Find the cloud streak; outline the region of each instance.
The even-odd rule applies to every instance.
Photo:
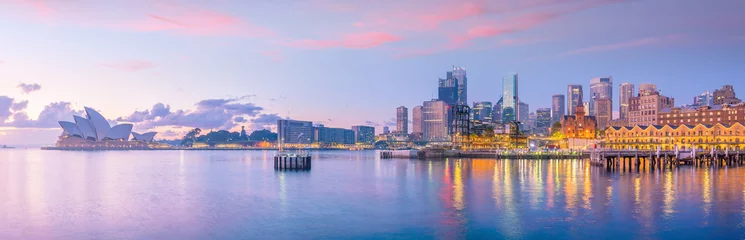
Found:
[[[304,39],[294,40],[284,44],[284,45],[297,48],[313,50],[336,48],[365,49],[377,47],[386,44],[396,42],[402,40],[401,37],[390,33],[373,31],[371,32],[359,32],[346,34],[337,39],[325,40]]]
[[[17,84],[17,88],[21,89],[22,92],[26,94],[37,91],[41,89],[41,85],[36,83],[28,84],[24,83],[22,83],[18,85]]]

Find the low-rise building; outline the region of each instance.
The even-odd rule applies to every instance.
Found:
[[[741,123],[736,123],[731,125],[725,124],[699,124],[693,125],[684,124],[680,125],[657,125],[625,127],[611,127],[606,130],[605,135],[605,147],[616,149],[656,150],[658,146],[663,150],[686,149],[696,148],[702,151],[714,148],[721,150],[727,149],[734,150],[741,150],[745,149],[745,126]]]
[[[658,114],[659,124],[663,125],[666,124],[676,125],[685,124],[716,124],[718,123],[731,125],[738,122],[745,123],[745,104],[741,103],[736,105],[724,105],[702,106],[695,108],[677,108],[665,109]]]
[[[579,104],[575,108],[575,113],[573,116],[571,115],[564,116],[561,123],[562,125],[562,132],[567,138],[590,139],[594,139],[596,135],[596,131],[597,123],[595,117],[591,116],[586,116],[585,113],[584,106]]]

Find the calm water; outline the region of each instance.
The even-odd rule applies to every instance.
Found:
[[[577,238],[656,239],[741,239],[745,237],[745,168],[701,168],[683,167],[677,170],[609,173],[584,161],[570,160],[498,160],[476,159],[423,160],[378,160],[374,152],[316,152],[311,172],[275,172],[271,158],[272,152],[224,151],[66,152],[17,149],[0,151],[0,239],[237,239],[408,238],[573,239]]]

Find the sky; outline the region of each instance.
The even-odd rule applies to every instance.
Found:
[[[745,92],[745,0],[548,0],[462,1],[439,0],[393,1],[341,1],[319,0],[293,1],[166,1],[62,1],[0,0],[0,144],[20,145],[53,144],[62,131],[56,121],[69,121],[86,106],[96,109],[114,123],[134,123],[136,132],[159,131],[158,138],[177,138],[196,126],[205,129],[272,129],[277,119],[289,118],[345,128],[355,125],[373,125],[379,133],[385,125],[395,127],[395,109],[401,105],[411,108],[437,96],[437,78],[443,78],[454,64],[468,69],[468,101],[495,101],[500,97],[502,76],[514,72],[520,73],[519,97],[532,108],[550,107],[552,94],[566,94],[566,84],[583,84],[587,99],[590,78],[612,75],[614,82],[614,109],[618,109],[618,85],[623,82],[656,84],[663,94],[674,97],[677,105],[690,104],[694,95],[729,84]]]

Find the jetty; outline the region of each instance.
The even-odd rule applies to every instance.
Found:
[[[381,159],[393,159],[397,158],[404,159],[428,159],[451,158],[481,158],[504,159],[583,159],[583,152],[565,152],[559,151],[537,152],[522,151],[500,150],[457,150],[441,149],[431,148],[433,149],[411,150],[396,150],[380,151],[379,155]]]
[[[678,167],[682,165],[703,166],[728,166],[745,164],[745,151],[740,150],[732,151],[728,149],[722,150],[713,149],[709,151],[704,151],[699,149],[663,151],[659,150],[654,151],[650,150],[601,150],[590,152],[589,157],[592,164],[605,167],[610,169],[638,167],[648,165],[653,168],[671,168]]]

